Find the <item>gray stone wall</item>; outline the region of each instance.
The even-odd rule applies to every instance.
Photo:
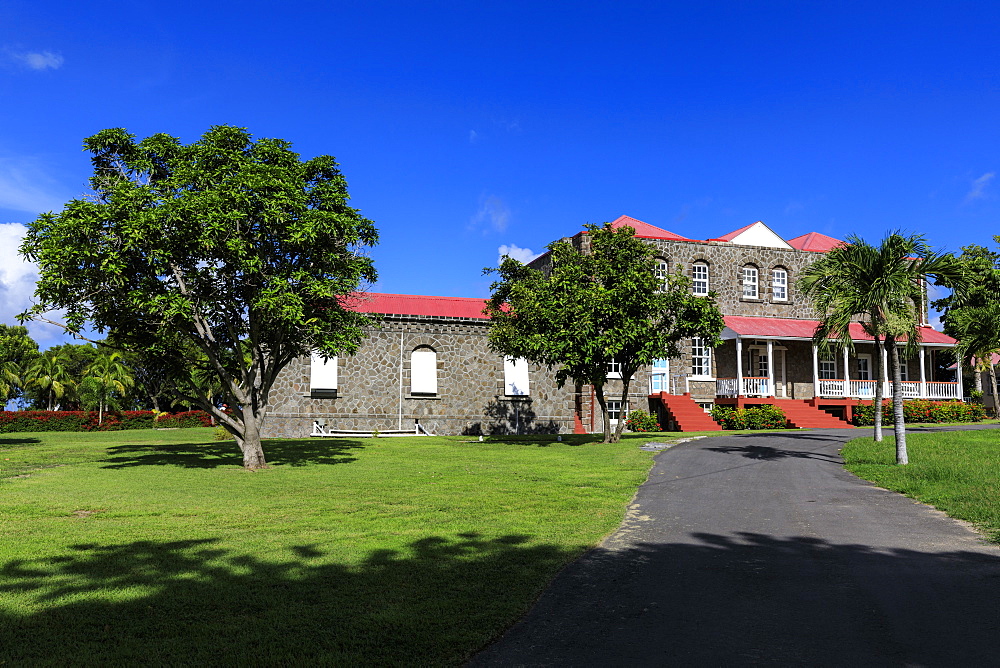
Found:
[[[484,320],[387,316],[381,328],[372,330],[356,355],[338,358],[338,388],[335,396],[311,396],[309,383],[310,359],[295,359],[280,375],[273,388],[264,429],[265,437],[308,437],[314,419],[325,418],[327,426],[335,429],[368,430],[412,429],[417,421],[431,434],[573,432],[573,387],[558,390],[551,372],[535,365],[529,367],[530,396],[517,398],[504,396],[503,358],[490,351],[487,344],[488,322]],[[437,353],[438,393],[432,396],[410,395],[410,353],[419,346],[429,346]]]

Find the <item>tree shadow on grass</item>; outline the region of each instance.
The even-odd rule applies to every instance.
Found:
[[[118,469],[139,466],[168,465],[189,468],[213,468],[221,466],[242,466],[242,455],[233,440],[196,443],[166,444],[127,444],[108,447],[108,456],[102,468]],[[271,465],[303,466],[317,464],[338,464],[354,462],[357,458],[353,455],[368,445],[363,440],[340,439],[283,439],[279,440],[265,440],[263,446],[266,461]]]
[[[511,535],[489,540],[470,532],[452,537],[431,536],[410,543],[402,550],[374,550],[362,563],[348,566],[330,560],[320,544],[289,546],[289,552],[265,559],[227,549],[215,538],[163,542],[145,541],[111,545],[81,544],[46,558],[13,561],[0,565],[0,598],[11,605],[0,604],[0,664],[13,665],[175,665],[455,665],[491,639],[521,614],[550,577],[580,550],[530,543],[527,536]]]
[[[16,437],[12,436],[0,436],[0,450],[7,448],[18,447],[16,446],[41,443],[40,439],[32,437],[26,437],[20,436]]]

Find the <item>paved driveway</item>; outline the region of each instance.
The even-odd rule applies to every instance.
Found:
[[[1000,666],[1000,551],[963,525],[930,508],[859,480],[842,469],[838,448],[861,431],[821,430],[784,435],[766,434],[706,438],[662,452],[621,528],[599,548],[565,569],[527,617],[472,661],[470,665],[680,666],[783,665],[834,666]]]

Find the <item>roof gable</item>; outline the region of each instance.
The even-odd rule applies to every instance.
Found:
[[[676,240],[690,240],[686,238],[664,229],[659,228],[639,220],[626,215],[623,215],[610,223],[611,227],[616,229],[626,226],[632,227],[635,231],[635,236],[641,238],[669,239]]]
[[[811,232],[789,240],[788,242],[792,247],[801,250],[815,252],[826,252],[846,242],[815,232]]]
[[[714,240],[728,242],[739,245],[747,245],[788,249],[793,248],[789,244],[761,221],[758,221],[720,237]]]

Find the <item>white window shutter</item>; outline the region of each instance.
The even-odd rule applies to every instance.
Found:
[[[436,352],[428,349],[419,349],[411,352],[411,394],[437,394],[437,373]]]
[[[530,395],[529,385],[528,362],[523,359],[517,359],[510,357],[504,357],[504,372],[505,394],[509,396]]]
[[[322,356],[316,353],[312,353],[311,357],[310,380],[310,390],[336,390],[338,387],[338,357],[331,357],[325,360]]]

